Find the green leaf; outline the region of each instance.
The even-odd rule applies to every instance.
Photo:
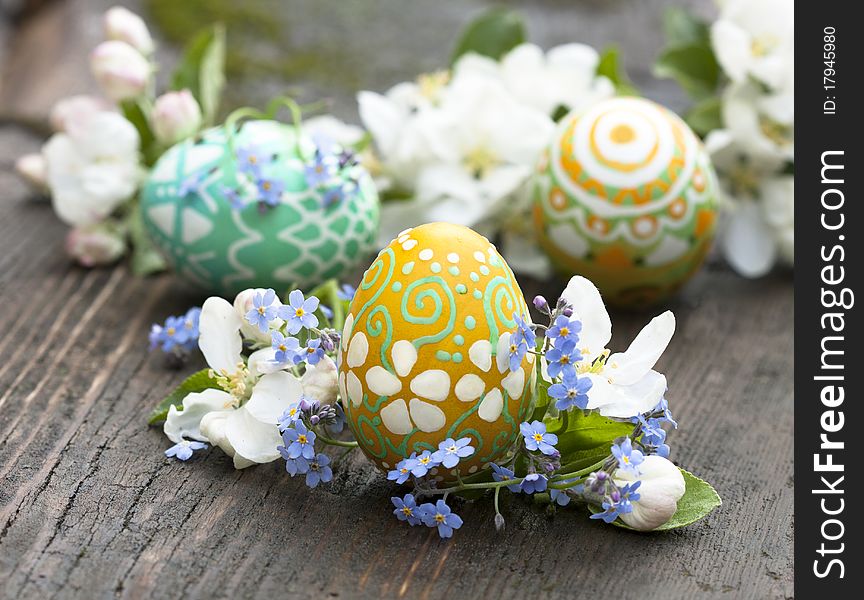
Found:
[[[485,12],[470,23],[463,31],[451,57],[451,64],[455,63],[459,57],[467,53],[472,52],[498,60],[510,50],[526,41],[526,30],[524,20],[517,12],[501,8],[494,8]]]
[[[140,101],[128,100],[120,104],[123,115],[128,121],[134,125],[139,134],[141,151],[146,166],[153,166],[159,155],[159,149],[149,122],[147,111]]]
[[[132,249],[130,267],[134,275],[145,276],[163,271],[168,267],[164,258],[156,249],[145,230],[137,200],[131,204],[126,223],[128,228]]]
[[[626,73],[620,55],[620,49],[616,46],[612,45],[607,47],[600,56],[596,72],[597,76],[605,76],[615,85],[617,93],[621,95],[640,95],[639,91],[632,83]]]
[[[694,523],[705,517],[722,504],[722,500],[712,486],[703,480],[683,469],[679,468],[685,480],[685,493],[677,504],[677,510],[670,520],[652,531],[667,531],[684,527]],[[611,524],[619,527],[636,531],[631,527],[617,519]],[[589,505],[589,510],[593,513],[602,512],[599,507]]]
[[[710,31],[707,23],[700,19],[684,8],[676,7],[670,7],[664,13],[664,30],[668,47],[673,47],[701,43],[710,45]]]
[[[561,453],[561,463],[565,464],[576,458],[575,453],[593,449],[601,449],[604,455],[609,454],[611,445],[616,438],[627,435],[633,432],[634,425],[629,422],[622,422],[607,418],[595,413],[586,414],[574,409],[569,412],[565,430],[557,433],[559,441],[556,447]],[[546,419],[547,427],[551,431],[556,431],[563,422],[557,419]]]
[[[148,425],[155,425],[164,422],[167,417],[170,405],[181,408],[183,399],[190,393],[200,392],[212,388],[218,388],[216,382],[209,374],[210,369],[202,369],[187,378],[153,409],[148,419]]]
[[[222,25],[217,24],[197,34],[187,46],[182,60],[173,74],[171,87],[176,90],[189,89],[198,101],[202,111],[204,126],[212,125],[216,116],[225,82],[225,30]]]
[[[722,103],[720,98],[715,96],[701,101],[691,108],[685,116],[685,120],[695,132],[703,138],[712,131],[723,127],[723,122],[721,110]]]
[[[675,79],[689,95],[695,99],[700,100],[712,95],[716,92],[719,80],[720,69],[711,47],[699,42],[696,43],[668,48],[661,54],[654,66],[654,72],[657,77],[666,77]]]

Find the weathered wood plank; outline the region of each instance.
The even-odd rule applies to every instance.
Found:
[[[146,351],[147,324],[202,300],[167,277],[137,281],[121,269],[86,272],[69,266],[61,251],[63,229],[46,204],[26,201],[24,188],[9,174],[10,157],[36,140],[3,130],[0,217],[0,355],[0,596],[11,598],[233,596],[454,597],[523,597],[540,589],[557,598],[577,590],[630,597],[686,597],[701,594],[759,598],[791,596],[792,295],[788,277],[747,282],[716,266],[700,274],[674,303],[680,329],[661,365],[671,382],[669,396],[683,427],[672,435],[673,459],[716,484],[726,504],[706,521],[682,531],[664,535],[636,535],[605,527],[565,509],[553,519],[517,498],[506,500],[507,531],[496,535],[488,503],[467,504],[459,509],[467,524],[451,542],[439,541],[433,532],[407,528],[393,519],[388,507],[393,488],[358,457],[337,472],[335,484],[312,491],[283,473],[278,462],[237,473],[218,450],[184,465],[167,461],[160,455],[167,443],[160,431],[144,426],[147,412],[179,379]],[[623,314],[616,317],[616,345],[625,344],[649,316]],[[550,297],[559,286],[525,281],[526,294],[541,290]]]

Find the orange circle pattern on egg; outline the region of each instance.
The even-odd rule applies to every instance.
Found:
[[[530,407],[534,386],[534,354],[527,353],[516,371],[509,370],[510,336],[516,328],[514,313],[528,320],[528,309],[511,269],[487,239],[466,227],[444,223],[432,223],[405,230],[381,252],[365,274],[346,315],[339,356],[339,385],[349,425],[362,449],[379,467],[386,470],[414,452],[433,451],[447,438],[471,437],[474,455],[459,462],[461,475],[471,474],[500,458],[511,446]],[[439,469],[430,474],[438,480],[452,480],[454,473]]]
[[[681,119],[662,106],[641,98],[620,97],[598,102],[582,112],[574,112],[562,119],[556,136],[539,161],[535,181],[534,221],[538,240],[561,275],[584,274],[599,287],[608,303],[638,306],[660,300],[675,292],[698,268],[712,241],[717,209],[717,183],[709,155],[697,137]]]

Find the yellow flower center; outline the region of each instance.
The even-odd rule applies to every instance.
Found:
[[[226,404],[226,408],[234,407],[235,408],[243,404],[251,396],[251,392],[254,384],[254,378],[250,373],[247,366],[242,361],[237,364],[236,372],[229,374],[227,370],[223,369],[217,374],[212,368],[209,372],[210,377],[216,381],[217,385],[232,396],[232,400]]]
[[[564,327],[560,328],[559,333],[560,337],[568,337],[570,332],[568,327]]]
[[[417,79],[417,84],[421,95],[433,103],[438,101],[438,97],[442,89],[446,86],[450,79],[450,73],[446,69],[419,75]]]
[[[444,523],[445,521],[445,516],[439,513],[438,512],[435,516],[435,521],[438,523]]]
[[[262,183],[262,187],[265,191],[269,191],[271,188],[271,183],[267,181],[265,181]]]
[[[298,317],[303,317],[305,314],[305,312],[303,308],[297,308],[295,311],[295,315]]]
[[[766,34],[753,39],[751,43],[751,54],[755,57],[762,57],[768,54],[779,44],[779,40],[776,35]]]
[[[402,510],[403,514],[409,517],[414,515],[413,514],[413,510],[409,507],[407,506],[403,506],[401,510]]]
[[[465,154],[463,160],[463,164],[467,170],[471,172],[474,177],[481,180],[487,172],[500,163],[500,159],[496,154],[486,147],[482,146],[478,146]]]
[[[424,465],[428,464],[430,461],[430,457],[421,457],[419,460],[420,463]]]
[[[533,434],[533,439],[538,443],[544,442],[543,441],[543,434],[538,433],[534,433],[536,434]]]
[[[307,442],[307,436],[303,434],[299,434],[297,439],[298,443],[302,444],[306,444]]]
[[[257,312],[261,315],[265,315],[266,312],[266,308],[263,306],[257,308]]]
[[[792,129],[788,126],[764,116],[760,116],[759,121],[759,127],[764,136],[779,146],[786,146],[792,141]]]
[[[174,327],[170,327],[166,329],[166,333],[170,336],[172,336],[176,333],[176,329]]]

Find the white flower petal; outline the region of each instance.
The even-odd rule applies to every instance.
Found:
[[[770,229],[764,221],[757,205],[748,202],[738,206],[725,227],[722,239],[722,245],[725,257],[731,266],[740,274],[746,277],[755,278],[760,277],[768,273],[776,261],[776,246]]]
[[[611,338],[612,326],[611,321],[598,289],[590,280],[580,276],[573,276],[562,294],[564,299],[573,306],[574,312],[573,317],[579,319],[583,325],[578,346],[583,351],[583,359],[594,360],[603,352]]]
[[[607,417],[628,418],[651,411],[660,402],[667,388],[666,377],[655,371],[649,371],[644,377],[634,384],[625,386],[610,384],[609,388],[610,394],[608,403],[598,407],[600,414]],[[589,389],[589,401],[591,396]]]
[[[250,399],[243,407],[256,419],[265,423],[276,424],[280,415],[292,404],[299,401],[303,391],[303,387],[299,379],[292,374],[284,371],[263,375],[254,387]]]
[[[218,372],[234,373],[241,360],[242,340],[240,335],[241,321],[239,316],[232,305],[222,298],[216,297],[210,297],[203,304],[199,322],[200,335],[198,344],[209,366]]]
[[[320,404],[331,404],[335,402],[337,398],[338,386],[338,372],[335,362],[328,356],[324,356],[317,365],[307,365],[306,370],[301,379],[302,388],[303,394],[318,401]]]
[[[727,75],[735,82],[745,81],[751,57],[751,41],[747,32],[731,21],[725,20],[718,20],[711,26],[711,41],[718,61]]]
[[[612,354],[608,359],[603,374],[613,383],[619,385],[629,385],[638,381],[653,367],[668,345],[675,331],[675,317],[671,311],[667,311],[653,319],[639,333],[625,352]]]
[[[225,437],[239,456],[255,463],[265,463],[273,461],[281,456],[276,448],[283,443],[282,442],[277,425],[263,422],[255,418],[244,406],[230,413],[227,419],[225,427]]]
[[[257,463],[244,458],[237,454],[235,450],[228,440],[225,432],[229,417],[233,411],[210,412],[201,420],[201,430],[207,438],[209,443],[220,448],[224,453],[233,458],[233,462],[235,469],[242,469]]]
[[[183,410],[179,410],[174,406],[169,407],[169,411],[163,427],[164,434],[172,441],[178,443],[184,438],[202,441],[209,441],[207,436],[201,431],[201,422],[203,417],[209,413],[229,410],[232,397],[227,392],[217,389],[207,389],[201,392],[190,393],[182,400]]]

